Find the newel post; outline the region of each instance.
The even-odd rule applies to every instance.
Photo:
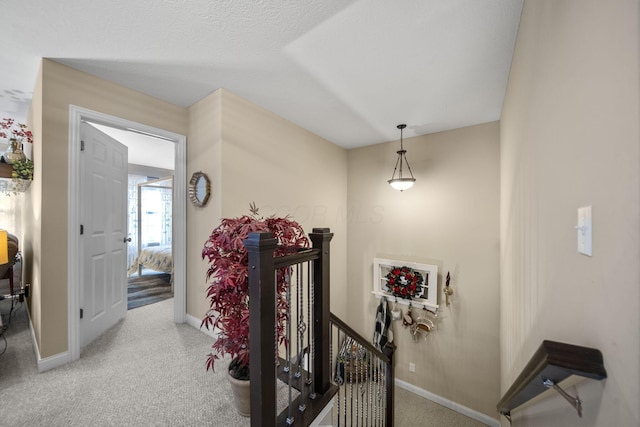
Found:
[[[323,394],[329,389],[330,385],[330,242],[333,236],[329,228],[315,228],[309,235],[314,249],[320,249],[320,257],[314,261],[313,274],[314,285],[313,290],[313,308],[314,318],[313,339],[315,350],[315,354],[313,358],[313,375],[314,391]]]
[[[389,358],[389,361],[386,365],[386,410],[385,425],[389,427],[393,427],[394,423],[394,415],[395,385],[393,380],[395,377],[394,375],[393,358],[395,352],[396,346],[393,342],[387,342],[382,350],[383,354]]]
[[[274,269],[273,254],[278,243],[271,233],[250,233],[248,238],[243,242],[248,252],[249,293],[250,353],[250,382],[251,427],[271,425],[276,421],[276,372],[275,357],[276,351],[274,335],[276,320],[276,289],[274,277]]]

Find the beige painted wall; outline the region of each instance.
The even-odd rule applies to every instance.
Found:
[[[41,227],[41,215],[35,213],[41,211],[42,177],[42,171],[35,167],[33,181],[29,189],[25,194],[23,212],[21,216],[23,225],[22,230],[21,250],[25,259],[33,259],[33,253],[40,253],[40,243],[39,239]],[[38,75],[34,89],[34,97],[31,104],[27,121],[30,129],[32,130],[34,142],[31,147],[31,158],[34,164],[42,164],[42,150],[41,148],[43,139],[42,126],[42,101],[41,97],[35,98],[35,94],[42,94],[42,64],[40,64]],[[23,268],[23,284],[31,284],[33,280],[32,268],[33,264],[25,261]]]
[[[41,76],[41,91],[38,95],[37,84],[33,104],[43,106],[39,111],[34,109],[33,123],[41,123],[40,130],[36,124],[36,143],[34,153],[36,173],[34,185],[41,191],[40,199],[34,201],[33,213],[36,229],[32,259],[27,261],[32,268],[33,292],[30,308],[41,357],[47,357],[67,351],[67,213],[68,199],[67,194],[69,127],[69,104],[74,105],[185,135],[188,129],[187,110],[45,59],[42,63]]]
[[[23,257],[23,284],[29,286],[30,299],[27,300],[36,341],[41,342],[41,303],[42,299],[41,290],[41,276],[33,272],[39,270],[41,253],[42,207],[42,184],[43,180],[42,157],[43,134],[42,129],[42,93],[43,69],[41,63],[39,68],[28,117],[28,125],[33,133],[33,143],[31,149],[31,158],[34,163],[34,169],[33,180],[28,190],[13,201],[12,216],[20,219],[15,229],[20,241],[20,247]]]
[[[499,396],[499,126],[496,122],[456,130],[406,139],[405,146],[409,162],[417,181],[413,188],[402,193],[392,189],[386,182],[391,176],[400,142],[386,143],[349,151],[348,256],[348,299],[350,308],[347,321],[366,337],[372,336],[378,300],[372,296],[373,258],[382,256],[400,260],[434,263],[439,267],[439,297],[441,308],[437,331],[415,343],[408,331],[397,320],[392,326],[398,350],[394,356],[397,378],[435,394],[496,418],[495,405]],[[445,307],[442,298],[443,279],[449,270],[454,294],[451,307]],[[409,362],[416,363],[416,374],[408,372]]]
[[[330,227],[334,235],[331,245],[331,308],[336,313],[343,316],[346,312],[346,251],[347,229],[340,213],[346,210],[347,196],[347,151],[226,90],[219,90],[197,105],[198,119],[192,118],[192,123],[213,120],[220,123],[217,129],[212,123],[207,133],[209,141],[202,141],[203,145],[216,146],[200,159],[215,174],[214,185],[220,190],[214,196],[214,207],[210,213],[199,218],[197,224],[189,224],[197,233],[193,245],[189,244],[188,258],[199,258],[205,240],[222,217],[234,217],[249,213],[249,204],[253,201],[259,208],[262,215],[290,215],[299,222],[307,233],[314,227]],[[207,308],[207,300],[194,298],[188,308],[188,313],[201,319]],[[198,261],[201,265],[194,269],[202,278],[195,277],[194,281],[201,280],[200,286],[204,296],[206,261]],[[220,151],[216,139],[221,131]],[[189,112],[196,112],[195,106]]]
[[[187,313],[199,319],[203,317],[207,307],[206,302],[206,273],[209,266],[202,259],[201,253],[207,238],[220,221],[224,194],[222,192],[222,166],[221,148],[222,144],[221,109],[222,91],[218,90],[195,104],[189,107],[189,134],[187,148],[187,179],[195,172],[201,171],[207,175],[211,182],[211,194],[208,204],[203,207],[197,207],[189,202],[187,209]]]
[[[34,200],[34,217],[41,221],[40,236],[34,235],[34,249],[30,265],[33,269],[32,281],[34,286],[30,307],[40,353],[43,358],[67,351],[67,277],[66,264],[67,207],[68,109],[71,104],[182,134],[188,134],[187,153],[188,175],[196,171],[206,172],[212,180],[212,200],[206,208],[198,209],[191,205],[187,209],[187,313],[200,319],[207,308],[204,296],[206,264],[201,258],[201,249],[210,232],[222,216],[223,196],[225,194],[225,216],[236,215],[248,212],[248,202],[255,201],[265,213],[292,214],[309,232],[313,226],[330,226],[334,232],[332,277],[335,290],[332,297],[336,311],[345,310],[344,281],[346,274],[346,225],[337,215],[346,209],[346,151],[288,122],[225,91],[218,91],[186,110],[48,60],[43,60],[41,92],[36,86],[33,103],[43,107],[33,120],[42,124],[36,134],[45,136],[42,143],[33,147],[37,166],[33,189],[41,188],[42,198]],[[222,156],[222,117],[226,120],[226,156]],[[281,166],[282,161],[292,158],[284,152],[296,154],[298,162],[293,166]],[[231,173],[237,179],[223,186],[222,173]],[[328,186],[312,193],[306,190],[324,183]],[[239,172],[235,165],[254,164]],[[320,171],[310,174],[313,166],[320,167]],[[222,114],[222,99],[228,112]],[[274,174],[273,170],[283,171],[285,176]],[[277,185],[288,183],[283,189]],[[255,181],[261,185],[255,189]]]
[[[501,123],[501,389],[506,391],[544,338],[601,349],[609,378],[604,381],[585,380],[569,390],[583,400],[583,419],[565,401],[556,394],[538,404],[513,412],[514,426],[640,426],[639,404],[640,369],[640,217],[639,212],[640,174],[638,1],[624,0],[602,1],[596,0],[526,0],[522,16]],[[593,257],[578,254],[576,246],[577,207],[593,206]]]

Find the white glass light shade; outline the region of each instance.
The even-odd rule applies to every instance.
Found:
[[[415,178],[398,178],[389,180],[388,179],[388,183],[396,190],[403,191],[408,189],[411,188],[416,180]]]
[[[398,156],[392,177],[388,182],[394,189],[401,191],[411,188],[416,180],[413,176],[411,169],[407,160],[406,159],[406,151],[403,147],[403,129],[406,128],[406,124],[401,124],[396,127],[401,130],[400,146],[400,150],[397,151]],[[406,177],[403,177],[403,166],[405,165],[409,172],[410,178]],[[396,172],[398,172],[397,178],[396,176]]]

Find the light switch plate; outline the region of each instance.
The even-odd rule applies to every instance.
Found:
[[[579,253],[589,256],[592,256],[592,206],[587,206],[578,208],[578,225],[576,226],[577,234],[577,249]]]

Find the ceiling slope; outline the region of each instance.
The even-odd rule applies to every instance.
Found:
[[[81,0],[38,1],[4,0],[1,40],[9,41],[0,52],[0,115],[25,119],[41,58],[50,58],[67,65],[181,106],[189,106],[221,86],[344,148],[352,148],[398,139],[396,124],[407,123],[406,137],[468,126],[499,119],[523,0],[409,0],[395,3],[387,0],[340,1],[336,0],[256,0],[251,2],[196,0],[113,0],[105,3]]]

